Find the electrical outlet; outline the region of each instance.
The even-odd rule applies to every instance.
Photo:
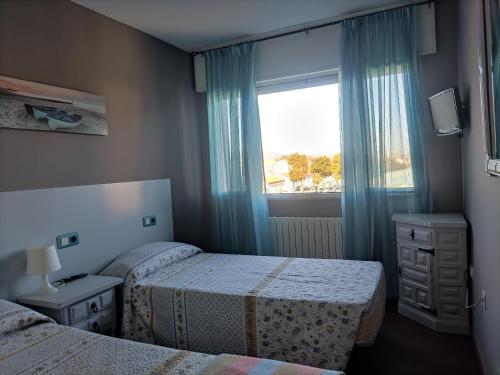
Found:
[[[481,303],[482,311],[486,311],[486,293],[483,289],[481,295]]]
[[[61,249],[77,245],[79,244],[79,234],[76,232],[71,232],[73,233],[69,233],[57,236],[56,239],[57,249]]]
[[[144,227],[148,227],[156,225],[157,222],[156,217],[155,215],[152,215],[148,216],[144,216],[142,220],[143,226]]]

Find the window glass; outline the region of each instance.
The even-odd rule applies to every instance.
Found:
[[[283,86],[277,87],[278,91],[272,93],[268,85],[258,96],[263,147],[266,183],[266,193],[307,193],[316,192],[320,193],[337,192],[341,191],[341,169],[338,84],[329,82],[321,85],[283,90]],[[294,85],[286,84],[288,88]]]
[[[339,102],[339,88],[336,77],[323,77],[312,80],[292,81],[275,85],[266,85],[259,88],[258,99],[264,158],[266,193],[331,193],[340,192],[342,187],[342,171]],[[380,174],[376,181],[372,181],[372,186],[396,189],[413,187],[413,183],[406,117],[402,73],[396,73],[374,77],[369,84],[376,86],[372,92],[389,95],[389,88],[400,96],[391,98],[392,102],[384,101],[385,107],[380,109],[376,108],[370,117],[385,129],[384,139],[374,138],[373,157],[376,165],[381,165]],[[395,113],[395,107],[404,109]],[[372,100],[379,101],[375,96]],[[381,158],[385,160],[379,164]]]

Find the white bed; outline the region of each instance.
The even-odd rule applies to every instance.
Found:
[[[126,338],[184,349],[216,354],[224,352],[275,359],[329,369],[343,369],[346,365],[354,343],[368,344],[374,340],[383,318],[385,302],[385,279],[381,263],[339,260],[269,257],[204,253],[194,246],[172,242],[147,244],[124,254],[107,267],[101,274],[124,278],[122,335]]]
[[[253,374],[272,375],[294,374],[311,375],[341,375],[334,372],[280,362],[225,354],[217,356],[167,348],[110,337],[56,324],[51,319],[32,310],[4,300],[0,300],[0,374],[38,374],[64,375],[71,374],[121,374],[177,375],[198,374],[203,375],[232,374],[249,375]]]

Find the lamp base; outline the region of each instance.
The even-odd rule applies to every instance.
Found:
[[[40,287],[35,293],[35,295],[45,295],[52,294],[58,291],[58,289],[54,287],[49,283],[48,278],[48,274],[46,274],[41,276],[42,278]]]

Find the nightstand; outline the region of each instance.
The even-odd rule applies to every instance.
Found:
[[[115,287],[123,283],[122,278],[104,276],[88,275],[88,276],[72,281],[63,286],[55,293],[43,296],[26,296],[18,299],[18,303],[22,304],[28,307],[52,318],[60,324],[89,331],[105,334],[115,334],[117,326],[116,321]]]
[[[392,219],[396,224],[396,231],[398,255],[399,287],[399,294],[398,313],[437,331],[449,333],[469,335],[469,318],[466,306],[467,300],[467,280],[465,276],[468,272],[467,249],[467,224],[462,214],[395,214]]]

